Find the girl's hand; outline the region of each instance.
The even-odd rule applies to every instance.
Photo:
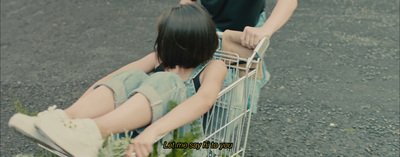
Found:
[[[145,130],[136,137],[133,139],[131,141],[132,144],[130,144],[127,150],[126,157],[132,157],[132,152],[136,153],[136,157],[147,157],[153,150],[153,145],[157,137],[157,136],[154,132],[148,131]]]

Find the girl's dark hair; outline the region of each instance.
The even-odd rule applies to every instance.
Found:
[[[202,8],[196,4],[181,4],[175,7],[161,15],[158,26],[158,36],[153,48],[157,53],[158,59],[164,68],[175,68],[175,66],[180,66],[184,68],[193,68],[211,59],[218,45],[218,37],[216,34],[216,28],[208,13]]]

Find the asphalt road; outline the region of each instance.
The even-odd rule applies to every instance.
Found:
[[[272,37],[265,61],[272,76],[267,85],[262,89],[258,113],[253,116],[248,142],[246,156],[385,156],[398,157],[400,145],[399,108],[399,0],[332,0],[328,1],[302,0],[290,21]],[[38,149],[36,145],[12,132],[7,125],[9,118],[16,112],[12,102],[19,100],[27,111],[44,110],[49,106],[55,104],[64,109],[75,101],[90,85],[100,78],[126,64],[142,57],[152,51],[152,47],[156,34],[156,18],[165,10],[175,5],[177,1],[136,0],[128,1],[105,0],[99,1],[90,0],[86,1],[16,0],[1,0],[1,136],[0,155],[6,157],[21,153],[28,153]],[[268,1],[268,13],[273,8],[275,1]]]

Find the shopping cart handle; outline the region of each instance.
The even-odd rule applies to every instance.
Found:
[[[266,51],[270,43],[270,38],[268,37],[263,37],[257,45],[255,49],[254,50],[258,55],[258,57],[263,58]],[[219,38],[222,38],[223,36],[223,32],[221,32],[217,31],[217,34]]]
[[[254,52],[255,52],[260,56],[258,57],[263,58],[266,51],[270,43],[270,39],[267,37],[263,37],[258,44],[254,50]]]

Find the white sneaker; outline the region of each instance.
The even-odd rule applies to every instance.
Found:
[[[48,110],[41,112],[36,116],[29,116],[24,114],[18,113],[14,115],[10,118],[9,125],[9,127],[20,133],[30,139],[47,147],[54,149],[59,152],[64,153],[61,148],[57,146],[50,140],[46,137],[40,134],[36,129],[34,124],[39,120],[42,119],[51,119],[59,121],[63,121],[69,119],[65,112],[64,111],[60,109],[56,109],[56,105],[49,107]]]
[[[36,128],[44,135],[51,139],[55,144],[61,148],[70,155],[78,157],[93,157],[97,156],[99,149],[102,147],[104,140],[102,137],[97,125],[92,119],[80,119],[68,120],[64,122],[48,119],[43,119],[35,123]]]

